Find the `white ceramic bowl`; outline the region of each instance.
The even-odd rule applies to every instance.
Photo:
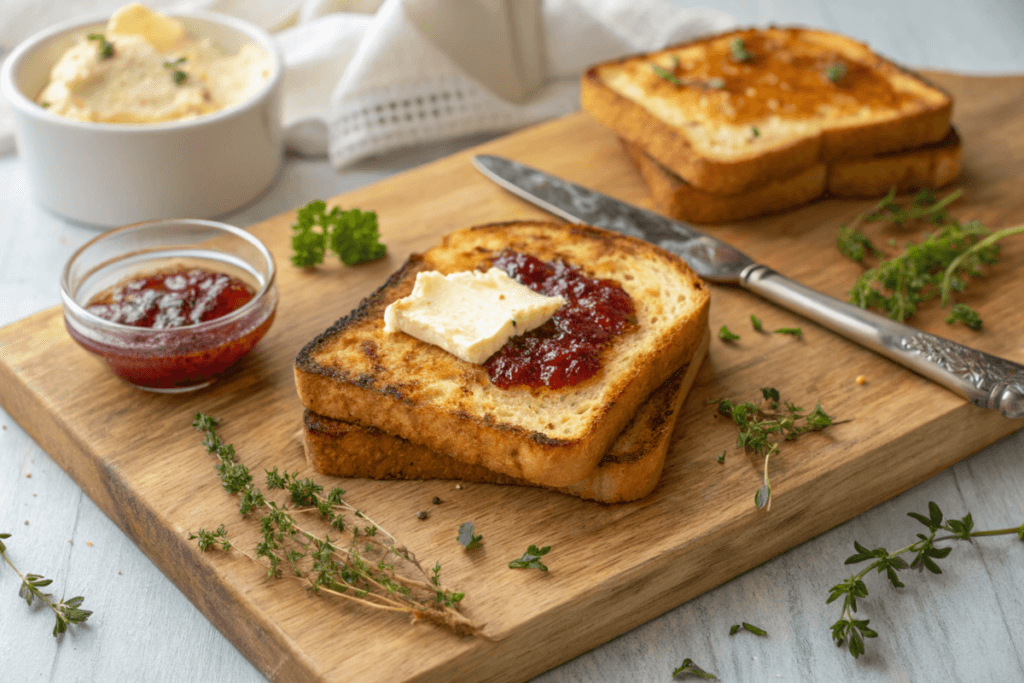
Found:
[[[37,201],[54,212],[85,224],[108,227],[154,219],[187,217],[206,218],[222,215],[253,201],[275,180],[283,155],[279,100],[284,61],[269,35],[255,25],[227,16],[197,11],[171,14],[195,37],[210,37],[220,48],[233,55],[244,43],[253,43],[271,55],[274,65],[265,86],[247,101],[211,114],[186,120],[151,124],[117,124],[74,121],[49,112],[33,101],[47,81],[57,59],[82,34],[103,31],[107,18],[64,24],[34,35],[12,51],[0,73],[0,88],[14,109],[19,154]]]

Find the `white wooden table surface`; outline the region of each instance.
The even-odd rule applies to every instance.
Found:
[[[860,612],[881,635],[867,642],[867,654],[857,660],[832,644],[828,628],[839,616],[838,604],[825,605],[828,588],[852,573],[843,563],[857,540],[870,547],[899,548],[913,540],[920,526],[905,513],[926,510],[928,501],[936,501],[950,517],[972,513],[977,529],[1018,526],[1024,523],[1024,432],[1019,432],[880,506],[534,680],[544,683],[604,681],[650,682],[671,680],[672,670],[688,657],[726,681],[1024,681],[1024,544],[1015,537],[988,538],[956,546],[939,576],[907,572],[904,590],[889,589],[880,576],[868,576],[870,594]],[[52,618],[44,609],[27,607],[17,596],[18,579],[0,564],[0,681],[73,681],[110,680],[251,682],[264,678],[161,573],[7,414],[0,410],[0,532],[10,532],[9,555],[20,569],[52,577],[57,594],[84,595],[94,617],[58,641],[50,636]],[[1024,73],[1024,4],[1016,0],[903,0],[721,0],[714,5],[744,24],[802,24],[840,31],[868,42],[878,51],[906,65],[973,73]],[[46,213],[32,202],[18,157],[0,158],[0,326],[59,303],[58,272],[72,252],[95,233]],[[331,197],[452,152],[478,140],[444,144],[398,153],[336,172],[323,160],[289,159],[284,173],[268,196],[226,220],[244,227],[318,197]],[[766,638],[743,632],[728,637],[728,627],[743,620],[769,630]]]

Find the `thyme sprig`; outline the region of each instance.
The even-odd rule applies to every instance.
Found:
[[[947,305],[953,292],[961,292],[966,289],[968,277],[982,276],[981,266],[997,262],[999,253],[998,241],[1011,235],[1024,233],[1024,225],[1008,228],[992,233],[976,221],[961,223],[949,217],[946,207],[963,193],[960,189],[939,200],[930,189],[918,192],[910,206],[905,207],[895,202],[895,188],[877,205],[848,224],[841,227],[837,236],[837,248],[849,258],[863,264],[868,257],[878,260],[878,264],[866,270],[855,282],[848,294],[850,302],[863,308],[875,308],[887,313],[890,318],[902,322],[910,318],[924,302],[940,296],[943,308]],[[885,260],[885,253],[874,245],[859,228],[861,223],[883,221],[902,227],[906,222],[930,221],[939,227],[919,243],[908,242],[901,254]],[[976,330],[981,328],[982,322],[976,311],[964,304],[957,304],[958,308],[947,317],[947,323],[961,322]]]
[[[425,620],[447,628],[457,635],[476,635],[481,630],[457,610],[465,594],[450,591],[441,584],[439,562],[428,572],[404,545],[364,513],[345,501],[343,489],[334,488],[327,492],[312,479],[300,479],[298,473],[279,472],[276,467],[265,472],[268,489],[287,491],[289,500],[280,504],[266,497],[255,485],[247,467],[236,460],[234,446],[223,442],[216,433],[217,419],[198,412],[192,426],[204,435],[203,446],[218,458],[216,469],[226,492],[239,495],[239,513],[244,517],[258,512],[262,539],[251,553],[241,549],[227,534],[223,524],[213,532],[202,529],[189,536],[204,551],[211,549],[234,550],[265,567],[269,578],[290,577],[303,583],[310,592],[326,594],[380,610],[407,613],[415,620]],[[320,537],[297,519],[296,515],[313,513],[330,530]],[[346,542],[335,539],[347,530],[350,535]],[[343,513],[351,513],[356,521],[348,522]]]
[[[22,580],[18,595],[23,598],[30,607],[35,599],[42,600],[54,613],[57,620],[51,634],[55,637],[66,632],[70,624],[84,623],[93,612],[89,610],[79,609],[85,597],[79,596],[67,600],[63,599],[55,601],[51,593],[46,593],[40,590],[51,584],[52,580],[37,574],[31,574],[23,575],[17,568],[6,554],[7,549],[3,541],[11,537],[10,533],[0,533],[0,556]]]
[[[778,389],[767,387],[761,389],[763,402],[759,404],[754,402],[736,403],[724,398],[711,401],[718,404],[718,412],[731,418],[738,426],[737,447],[764,457],[763,483],[755,493],[755,504],[758,509],[770,510],[771,486],[768,468],[770,457],[780,451],[777,439],[792,440],[807,432],[820,431],[834,423],[834,419],[823,410],[819,401],[811,412],[788,401],[783,403],[783,410],[779,410],[781,399]]]
[[[883,548],[869,549],[855,541],[854,546],[857,552],[845,561],[846,566],[871,561],[864,569],[831,588],[826,605],[843,598],[840,619],[831,626],[832,638],[840,648],[845,642],[855,659],[865,652],[864,640],[879,635],[868,626],[870,620],[853,618],[858,610],[858,601],[866,598],[869,593],[863,578],[873,570],[879,573],[885,572],[890,583],[895,588],[903,588],[905,584],[900,581],[898,573],[906,568],[925,570],[935,574],[943,573],[936,561],[949,555],[952,550],[950,546],[939,548],[934,545],[939,542],[965,540],[971,543],[974,537],[1015,534],[1024,541],[1024,526],[986,531],[973,531],[974,524],[970,512],[961,519],[945,519],[938,505],[929,501],[927,515],[912,512],[907,514],[928,528],[928,534],[918,533],[916,541],[892,553]],[[909,563],[901,557],[910,552],[915,556]],[[952,535],[936,536],[940,531],[947,531]]]

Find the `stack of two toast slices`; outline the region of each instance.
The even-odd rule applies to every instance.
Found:
[[[501,484],[526,484],[551,488],[586,499],[609,503],[639,499],[651,492],[659,480],[677,415],[707,350],[709,292],[681,259],[648,243],[590,227],[541,222],[514,222],[481,226],[452,233],[437,247],[411,258],[385,284],[301,351],[294,366],[298,396],[306,409],[303,428],[306,457],[315,470],[328,475],[385,479],[450,479]],[[516,386],[504,389],[492,384],[484,367],[463,361],[438,347],[399,332],[384,332],[383,312],[390,303],[411,293],[417,272],[486,271],[506,248],[550,262],[563,261],[591,278],[614,280],[630,295],[636,310],[636,325],[613,339],[601,353],[601,368],[595,376],[576,385],[559,388]]]
[[[596,120],[616,133],[646,183],[659,210],[675,218],[704,223],[729,221],[792,208],[827,194],[839,197],[881,197],[894,188],[897,192],[941,187],[959,174],[961,141],[951,123],[952,98],[919,76],[875,54],[865,45],[835,33],[801,28],[772,28],[735,31],[594,66],[582,77],[582,105]]]

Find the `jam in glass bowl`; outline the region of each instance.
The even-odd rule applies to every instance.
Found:
[[[278,299],[273,258],[264,245],[246,231],[214,221],[191,219],[168,219],[137,224],[111,230],[89,241],[73,255],[64,270],[60,282],[67,331],[83,348],[103,358],[115,374],[139,388],[162,393],[186,392],[208,386],[224,371],[249,352],[272,325]]]

